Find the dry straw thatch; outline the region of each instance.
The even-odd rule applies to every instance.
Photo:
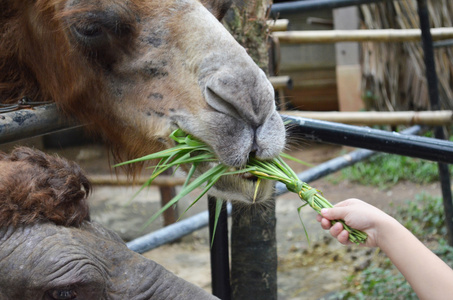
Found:
[[[426,110],[430,109],[423,57],[423,51],[421,42],[392,43],[375,43],[367,42],[362,44],[362,68],[363,74],[362,85],[363,97],[368,110],[389,111],[412,110]],[[361,6],[361,16],[363,27],[367,29],[382,29],[389,28],[402,29],[419,28],[419,21],[416,0],[399,0]],[[449,110],[453,109],[453,47],[435,48],[435,56],[437,72],[439,80],[439,89],[441,108]],[[431,24],[431,28],[444,27],[453,27],[453,0],[433,0],[428,2]]]

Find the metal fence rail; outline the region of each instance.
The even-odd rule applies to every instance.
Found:
[[[72,127],[77,127],[67,119],[59,114],[55,104],[48,104],[46,105],[38,106],[31,109],[23,109],[11,112],[0,114],[0,144],[16,141],[22,139],[36,136]]]
[[[293,128],[297,133],[307,139],[317,141],[342,145],[373,150],[383,152],[419,158],[438,162],[449,163],[453,163],[453,151],[452,142],[438,139],[425,137],[406,135],[395,132],[391,132],[369,128],[311,119],[291,116],[284,116],[284,118],[299,126]]]
[[[279,16],[279,14],[294,14],[296,13],[312,11],[324,9],[332,9],[350,6],[381,2],[386,0],[306,0],[304,1],[300,1],[279,3],[273,4],[271,10],[271,17],[275,18]]]

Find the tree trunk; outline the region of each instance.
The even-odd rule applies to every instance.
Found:
[[[235,38],[246,50],[258,66],[268,73],[268,66],[269,60],[267,39],[269,34],[269,30],[266,21],[272,4],[272,0],[250,0],[248,1],[233,1],[238,4],[234,4],[227,13],[224,19],[223,24]]]
[[[277,299],[277,264],[276,231],[275,202],[273,199],[272,205],[263,209],[253,207],[248,210],[244,211],[244,207],[233,205],[233,217],[231,237],[231,281],[232,299],[236,300],[243,299],[267,299],[265,300]]]
[[[275,199],[269,205],[264,207],[253,207],[244,210],[243,206],[233,204],[233,213],[231,239],[231,278],[232,296],[233,300],[248,299],[264,299],[268,300],[277,299],[277,265]],[[267,37],[269,32],[266,23],[267,16],[272,0],[254,0],[244,1],[230,9],[224,20],[224,24],[237,40],[247,51],[257,64],[268,74],[268,66],[269,62]]]

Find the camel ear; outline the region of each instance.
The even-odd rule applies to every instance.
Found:
[[[234,0],[203,0],[199,1],[219,20],[222,20],[228,10],[232,4]]]

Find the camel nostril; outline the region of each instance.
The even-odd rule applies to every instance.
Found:
[[[237,118],[241,118],[238,111],[234,105],[224,97],[220,96],[219,93],[218,93],[211,88],[210,87],[206,87],[205,97],[207,102],[211,107],[220,112]]]
[[[256,156],[257,151],[258,153],[259,147],[256,141],[256,136],[252,144],[250,152],[250,156],[252,156],[253,153],[253,156]]]

